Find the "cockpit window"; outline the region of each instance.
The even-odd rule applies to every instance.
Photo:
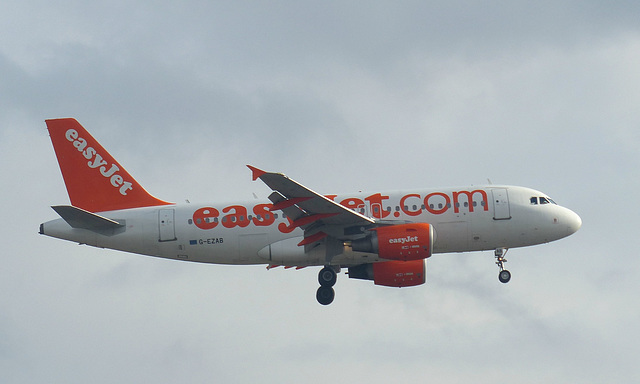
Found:
[[[550,198],[548,197],[541,197],[543,196],[538,197],[534,196],[535,197],[531,197],[530,200],[531,205],[546,204],[552,204],[557,205],[557,203]]]

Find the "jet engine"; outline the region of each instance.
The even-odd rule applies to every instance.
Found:
[[[350,278],[369,280],[373,280],[374,284],[391,287],[403,287],[420,285],[426,283],[426,260],[403,261],[396,261],[382,262],[370,264],[364,264],[348,268],[348,274]]]
[[[426,259],[432,255],[433,247],[433,243],[435,239],[433,227],[427,223],[412,223],[408,224],[403,224],[379,227],[372,229],[372,233],[368,236],[362,239],[354,240],[351,244],[353,251],[373,253],[378,254],[380,258],[391,260],[405,261]]]

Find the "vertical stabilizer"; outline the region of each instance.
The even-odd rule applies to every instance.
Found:
[[[149,194],[75,119],[71,118],[45,120],[72,205],[90,212],[98,212],[152,206],[172,204],[156,198]]]

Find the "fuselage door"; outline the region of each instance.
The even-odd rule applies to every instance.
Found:
[[[492,193],[494,210],[494,220],[506,220],[511,218],[509,202],[508,193],[507,189],[500,188],[498,189],[492,189]]]
[[[168,241],[176,241],[175,230],[174,209],[159,209],[159,242]]]

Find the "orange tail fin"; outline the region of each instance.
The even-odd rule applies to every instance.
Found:
[[[45,120],[72,205],[91,212],[99,212],[150,206],[167,205],[171,203],[160,200],[149,194],[74,118]]]

